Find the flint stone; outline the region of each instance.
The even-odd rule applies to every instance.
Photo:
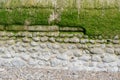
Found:
[[[85,44],[86,43],[90,41],[87,39],[81,39],[80,42],[81,44]]]
[[[43,42],[44,42],[48,41],[48,37],[44,36],[46,37],[42,37],[39,39]]]
[[[91,48],[89,51],[93,54],[103,54],[104,52],[104,50],[100,48]]]
[[[34,53],[37,52],[35,48],[30,47],[31,48],[29,48],[26,50],[30,53]]]
[[[65,49],[59,49],[59,53],[64,53],[68,50]]]
[[[55,57],[60,60],[64,60],[64,61],[69,59],[69,57],[65,54],[59,54]]]
[[[34,47],[33,46],[33,51],[37,52],[40,51],[40,47],[38,46]]]
[[[97,43],[104,43],[106,41],[104,40],[96,40]]]
[[[44,56],[40,55],[42,56],[38,56],[38,59],[41,60],[48,61],[50,58],[50,56]]]
[[[116,60],[116,56],[114,54],[110,54],[106,53],[103,57],[102,61],[103,59],[103,62],[108,63],[117,61]]]
[[[84,34],[78,34],[77,36],[78,38],[82,38]]]
[[[70,42],[70,39],[69,38],[65,38],[64,41],[66,43]]]
[[[117,65],[120,69],[120,60],[118,63],[117,61]]]
[[[64,67],[68,65],[68,61],[62,61],[61,63],[63,67],[64,65]]]
[[[55,49],[51,50],[51,53],[54,54],[60,54],[58,50],[53,50]]]
[[[89,65],[88,63],[89,67],[94,67],[94,63],[90,62],[89,61]]]
[[[87,39],[89,38],[88,35],[84,35],[84,38]]]
[[[95,44],[95,40],[89,40],[90,43]]]
[[[105,49],[106,53],[114,54],[114,49],[112,48],[107,48]]]
[[[119,40],[119,36],[117,34],[114,38],[115,40]]]
[[[60,38],[56,38],[56,41],[59,42],[63,42],[63,39]]]
[[[77,48],[76,45],[68,45],[68,49],[71,49],[69,50]]]
[[[18,58],[19,59],[16,58],[12,60],[11,63],[14,67],[22,67],[26,65],[26,63],[22,60]]]
[[[30,45],[27,43],[22,43],[22,45],[21,43],[22,47],[28,47]]]
[[[97,66],[99,68],[104,68],[105,67],[104,63],[98,63]]]
[[[117,62],[111,62],[113,63],[108,63],[109,67],[117,67]]]
[[[48,43],[47,46],[49,49],[53,49],[52,44],[50,43]]]
[[[58,35],[63,38],[66,37],[66,36],[67,35],[63,34]]]
[[[115,50],[115,54],[120,55],[120,48],[116,48]]]
[[[11,58],[12,58],[12,55],[9,53],[2,55],[1,57],[6,59]]]
[[[52,47],[53,45],[53,49],[59,49],[60,48],[59,44],[53,44]]]
[[[70,45],[60,44],[60,45],[60,49],[68,49],[66,48]]]
[[[20,47],[22,43],[23,42],[17,42],[15,45],[15,47]]]
[[[59,65],[61,61],[55,58],[50,61],[52,67],[55,67]]]
[[[118,70],[118,67],[107,67],[107,71],[110,72],[118,72],[119,68]]]
[[[51,53],[46,51],[43,51],[40,55],[39,53],[38,59],[42,60],[47,61],[50,59],[51,55]]]
[[[25,48],[21,47],[19,47],[18,51],[21,52],[25,52],[27,50]]]
[[[74,37],[70,39],[70,42],[75,43],[79,43],[80,42],[79,38],[75,37]]]
[[[37,63],[41,66],[49,66],[50,64],[50,63],[43,60],[41,60]]]
[[[75,57],[79,57],[82,56],[83,53],[82,50],[77,50],[73,51],[73,53]]]
[[[41,39],[38,37],[33,37],[33,39],[32,37],[33,41],[37,42]]]
[[[34,37],[36,37],[41,33],[37,32],[33,32],[32,35]]]
[[[40,55],[37,53],[33,53],[35,54],[30,54],[30,57],[34,59],[38,59],[36,58]]]
[[[8,37],[13,37],[15,35],[11,32],[10,32],[8,33],[7,34]]]
[[[44,49],[48,46],[45,44],[40,44],[40,46],[43,50]]]
[[[98,37],[99,41],[100,40],[104,38],[101,36]]]
[[[32,42],[29,44],[33,47],[38,46],[38,43],[36,42]]]
[[[101,61],[101,56],[99,55],[93,55],[92,57],[92,61],[99,62]]]
[[[38,60],[30,59],[28,63],[29,65],[33,66],[37,66],[38,64]]]
[[[83,54],[89,54],[91,53],[87,50],[83,50]]]
[[[81,44],[77,44],[77,48],[80,49],[82,49],[82,45]]]
[[[107,46],[106,44],[106,47],[111,48],[113,48],[113,45],[112,44],[108,44]]]
[[[91,56],[86,54],[82,55],[80,58],[79,56],[79,60],[86,61],[87,62],[91,60]]]
[[[0,48],[0,53],[4,53],[5,49],[4,47],[2,48]]]
[[[119,40],[113,40],[113,44],[119,44],[120,42]]]
[[[2,59],[0,59],[0,66],[7,67],[11,67],[13,65],[11,63],[6,60]]]
[[[29,61],[30,60],[30,56],[26,54],[22,54],[20,55],[21,59],[23,59],[25,61]]]
[[[11,45],[15,43],[15,40],[8,40],[7,43],[9,45]]]
[[[30,42],[30,39],[26,37],[22,39],[22,41],[27,43]]]
[[[120,59],[120,55],[119,54],[118,59]]]
[[[61,35],[60,33],[60,37],[64,37],[62,38],[67,37],[73,37],[73,34],[66,34],[62,33]]]
[[[50,39],[49,37],[49,41],[53,43],[55,42],[55,38],[51,37]]]
[[[0,37],[6,36],[7,35],[6,32],[2,31],[0,31]]]
[[[73,56],[73,51],[71,50],[68,50],[62,54],[65,54],[70,57]]]

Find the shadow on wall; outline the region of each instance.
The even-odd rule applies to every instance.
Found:
[[[71,25],[67,27],[63,26],[58,26],[61,28],[59,30],[62,32],[81,32],[85,34],[87,34],[86,31],[86,29],[82,26],[75,26]]]

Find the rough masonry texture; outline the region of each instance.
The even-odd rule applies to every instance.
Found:
[[[70,34],[66,32],[63,33],[59,32],[43,32],[35,31],[37,32],[25,31],[19,31],[15,32],[11,31],[0,31],[0,67],[6,67],[10,68],[13,67],[17,68],[26,67],[39,68],[43,68],[45,67],[49,69],[49,68],[56,69],[65,69],[69,70],[86,71],[100,71],[115,72],[119,72],[120,70],[120,40],[118,36],[114,36],[116,37],[112,39],[101,39],[100,37],[92,39],[89,38],[85,35],[81,33],[77,34],[79,33]]]
[[[120,0],[0,0],[0,80],[120,80],[120,24],[119,26],[120,20]]]

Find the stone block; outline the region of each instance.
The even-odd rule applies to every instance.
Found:
[[[4,26],[2,25],[0,25],[0,29],[1,31],[4,30]]]
[[[101,56],[99,55],[92,55],[92,61],[96,62],[100,62],[101,60]]]
[[[120,48],[115,48],[115,54],[120,55]]]
[[[27,26],[17,25],[10,25],[6,27],[6,30],[9,31],[26,31],[27,30]]]
[[[103,62],[108,63],[117,61],[116,60],[116,56],[114,54],[110,54],[106,53],[103,57],[102,61],[103,59]]]
[[[101,54],[105,53],[104,50],[105,49],[99,48],[91,48],[89,51],[93,54]]]
[[[119,40],[113,40],[113,44],[119,44],[120,42]]]
[[[58,54],[57,57],[57,59],[66,61],[67,60],[70,58],[66,55],[64,54]]]
[[[16,58],[12,60],[11,63],[14,67],[22,67],[26,65],[25,61],[21,60],[23,59]]]
[[[33,41],[34,42],[32,42],[29,44],[33,47],[40,45],[38,43]]]
[[[75,37],[74,37],[70,39],[70,42],[73,43],[79,43],[80,42],[79,38]]]
[[[105,48],[106,53],[114,54],[115,53],[113,48]]]
[[[84,56],[83,54],[80,58],[79,56],[79,60],[86,61],[87,62],[91,60],[91,56],[89,55],[84,54]]]
[[[49,41],[53,43],[55,42],[55,38],[51,37],[50,39],[49,37]]]
[[[60,27],[60,29],[58,30],[62,31],[66,31],[64,32],[68,31],[81,32],[85,31],[81,28],[79,27]]]
[[[48,37],[44,36],[45,37],[41,37],[40,40],[41,42],[45,42],[48,41]]]
[[[0,37],[2,37],[7,35],[5,31],[0,31]]]
[[[48,32],[52,32],[59,31],[59,27],[57,26],[29,26],[28,29],[28,31],[37,31]]]
[[[55,67],[59,65],[60,64],[60,60],[59,60],[55,58],[50,61],[51,65],[51,67]]]

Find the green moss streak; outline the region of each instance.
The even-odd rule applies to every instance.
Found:
[[[27,23],[25,22],[29,22],[30,25],[48,25],[48,20],[50,13],[51,15],[52,10],[50,9],[43,9],[39,8],[41,9],[38,9],[34,8],[36,9],[32,8],[19,8],[15,9],[0,9],[0,24],[4,24],[8,25],[12,24],[23,25]]]
[[[92,34],[92,36],[95,35],[93,36],[98,35],[109,36],[113,35],[111,36],[118,34],[120,35],[120,11],[119,13],[118,9],[111,9],[101,10],[93,9],[91,10],[87,9],[81,10],[80,15],[78,15],[77,9],[68,9],[70,10],[66,10],[62,13],[61,17],[61,21],[58,24],[58,25],[63,26],[79,26],[77,27],[81,26],[85,28],[86,30],[86,34],[91,36]]]

